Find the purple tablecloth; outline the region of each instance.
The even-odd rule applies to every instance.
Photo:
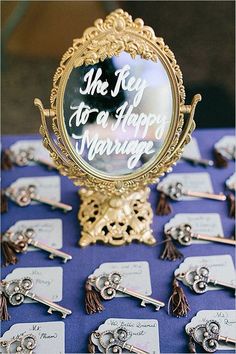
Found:
[[[9,212],[2,217],[2,232],[19,220],[24,219],[62,218],[63,222],[63,250],[73,256],[73,260],[63,266],[63,300],[61,304],[71,309],[73,314],[65,319],[66,333],[66,353],[87,353],[87,342],[88,334],[95,329],[109,317],[155,319],[159,321],[161,353],[187,353],[187,339],[185,335],[184,327],[199,310],[206,309],[234,309],[234,298],[228,290],[210,291],[201,296],[195,295],[185,288],[191,306],[191,310],[187,317],[179,319],[171,317],[167,314],[166,307],[155,313],[151,305],[144,309],[139,307],[139,302],[129,298],[120,298],[105,303],[105,312],[89,316],[84,312],[84,281],[101,263],[115,261],[148,261],[150,266],[153,296],[167,303],[170,293],[172,276],[173,272],[181,261],[172,262],[162,261],[158,258],[162,247],[151,247],[141,244],[133,244],[117,248],[103,245],[95,245],[80,249],[77,244],[80,234],[80,228],[77,218],[79,199],[74,185],[65,177],[61,177],[62,189],[62,201],[73,205],[73,211],[65,215],[59,211],[53,211],[43,205],[21,208],[10,202]],[[227,203],[208,200],[187,201],[174,203],[174,213],[165,217],[154,216],[153,223],[154,236],[161,241],[163,226],[175,213],[185,212],[187,207],[187,212],[215,212],[221,215],[224,233],[226,235],[232,235],[234,225],[234,221],[228,217]],[[2,323],[2,334],[15,323],[26,322],[53,321],[61,318],[56,314],[48,315],[45,307],[35,304],[25,304],[16,308],[9,308],[13,319]],[[215,192],[219,193],[225,189],[224,181],[233,173],[234,165],[232,160],[226,169],[195,167],[183,162],[174,167],[174,172],[201,172],[206,171],[210,174]],[[212,158],[212,148],[214,143],[224,135],[234,135],[233,129],[210,130],[200,130],[193,133],[199,144],[201,155],[205,158]],[[51,172],[40,166],[23,167],[16,167],[11,171],[2,172],[2,188],[6,187],[18,178],[24,176],[44,176],[56,174],[56,172]],[[234,247],[210,243],[205,245],[201,244],[183,248],[184,256],[231,254],[234,258]],[[62,264],[59,259],[51,261],[41,252],[34,252],[34,256],[30,252],[20,257],[19,267],[42,266],[57,266]],[[8,136],[3,138],[2,144],[5,149],[17,140],[31,137],[27,136]],[[154,209],[156,204],[157,193],[153,187],[150,199]],[[16,267],[12,266],[2,269],[2,279]],[[37,135],[32,138],[40,138]]]

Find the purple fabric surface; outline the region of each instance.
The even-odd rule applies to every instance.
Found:
[[[66,328],[66,353],[87,353],[87,336],[109,317],[152,319],[157,319],[159,323],[160,337],[160,347],[162,353],[187,353],[187,339],[184,327],[199,310],[206,309],[234,309],[234,296],[228,290],[210,291],[202,295],[194,295],[185,287],[186,293],[189,299],[191,310],[187,317],[179,319],[171,317],[167,314],[167,306],[156,313],[151,305],[140,309],[139,302],[130,298],[118,298],[111,301],[104,302],[105,311],[99,314],[87,316],[84,310],[84,283],[87,276],[91,273],[103,262],[126,261],[148,261],[150,266],[153,293],[154,297],[167,303],[170,294],[172,277],[173,272],[181,261],[172,262],[162,261],[158,258],[161,252],[161,247],[149,247],[142,244],[133,244],[116,248],[103,245],[95,245],[80,249],[77,245],[80,234],[80,228],[77,218],[79,199],[76,192],[77,188],[65,177],[61,177],[62,189],[62,201],[73,205],[73,211],[65,215],[59,211],[52,211],[49,207],[42,205],[20,208],[9,201],[9,213],[2,215],[2,232],[19,220],[24,219],[62,218],[63,222],[63,250],[73,256],[73,260],[64,265],[57,259],[53,261],[49,260],[45,252],[28,253],[19,257],[18,267],[45,266],[55,266],[62,265],[64,285],[62,305],[71,309],[73,314],[64,320]],[[186,202],[173,202],[173,213],[165,217],[154,216],[153,223],[154,235],[158,241],[162,240],[163,225],[176,213],[215,212],[221,215],[224,233],[227,237],[233,234],[234,221],[228,217],[227,203],[207,200],[197,200]],[[37,304],[24,304],[15,308],[9,306],[9,311],[12,316],[11,320],[2,323],[2,334],[14,324],[21,322],[36,322],[62,320],[58,314],[49,315],[45,306]],[[174,167],[173,172],[202,172],[206,171],[211,175],[214,191],[218,193],[225,190],[224,181],[234,172],[234,165],[232,160],[226,169],[195,167],[183,162]],[[212,158],[212,145],[223,136],[235,134],[232,129],[197,130],[193,135],[197,138],[202,158]],[[48,171],[43,166],[16,167],[11,171],[2,171],[2,188],[6,187],[18,178],[24,176],[44,176],[56,174],[56,172]],[[183,248],[182,250],[185,256],[211,255],[230,254],[234,257],[234,247],[211,243],[205,245],[201,244]],[[2,139],[3,148],[7,147],[17,140],[29,138],[33,136],[7,136]],[[154,210],[156,205],[157,193],[153,186],[150,199]],[[11,266],[2,269],[2,279],[16,267]]]

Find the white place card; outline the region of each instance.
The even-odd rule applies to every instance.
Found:
[[[231,285],[236,285],[236,277],[234,265],[231,255],[215,255],[213,256],[207,256],[189,257],[185,258],[184,262],[180,264],[180,266],[176,269],[174,274],[176,275],[181,273],[185,273],[196,268],[205,266],[209,269],[210,273],[210,278],[218,281],[227,283]],[[208,285],[208,290],[221,290],[224,288],[218,286]],[[188,285],[183,278],[182,280],[185,285]]]
[[[130,344],[151,354],[160,354],[159,334],[158,321],[153,319],[134,319],[112,318],[108,318],[105,323],[99,326],[98,332],[101,333],[108,330],[114,330],[120,327],[124,327],[126,329],[131,333],[131,337],[127,341],[128,344]],[[99,345],[98,346],[99,350],[104,353],[104,349]],[[93,340],[94,344],[98,345],[98,340]]]
[[[62,300],[63,282],[63,271],[62,267],[34,267],[20,268],[20,267],[15,269],[10,273],[6,276],[5,280],[10,281],[16,279],[20,279],[26,277],[31,277],[33,281],[33,287],[31,291],[36,294],[49,300],[55,302],[59,302]],[[35,302],[29,298],[25,298],[24,303],[30,303]]]
[[[10,329],[3,334],[2,339],[7,340],[11,340],[12,338],[16,338],[22,335],[31,334],[36,337],[36,347],[33,351],[34,354],[44,354],[48,353],[55,354],[65,354],[65,324],[60,321],[54,322],[44,322],[22,323],[18,323],[11,326]],[[1,353],[5,354],[7,352],[0,345]]]
[[[20,140],[16,142],[9,147],[9,149],[17,155],[18,154],[20,150],[24,150],[33,149],[34,151],[34,156],[37,158],[42,158],[50,162],[51,160],[49,153],[44,147],[42,143],[42,140],[36,140],[30,139],[28,140]],[[33,166],[37,164],[33,161],[30,161],[29,164]]]
[[[114,262],[104,263],[99,266],[94,272],[91,276],[95,276],[97,277],[103,274],[108,274],[114,272],[119,272],[122,276],[122,286],[126,287],[135,291],[143,294],[149,296],[152,294],[151,282],[150,271],[148,262],[142,261],[138,262]],[[117,297],[123,297],[129,295],[122,294],[117,291]]]
[[[192,318],[191,322],[187,324],[185,328],[186,332],[187,333],[188,333],[188,329],[192,327],[195,327],[201,324],[205,324],[207,321],[214,320],[218,321],[220,325],[220,335],[234,339],[236,339],[236,311],[234,310],[202,310],[198,312],[196,316]],[[217,353],[220,353],[221,350],[234,350],[235,346],[228,343],[226,345],[223,341],[219,341],[219,344]]]
[[[184,148],[183,154],[182,155],[183,157],[197,159],[197,160],[201,159],[201,156],[197,140],[196,138],[192,137],[190,141]],[[181,159],[180,160],[181,162]]]

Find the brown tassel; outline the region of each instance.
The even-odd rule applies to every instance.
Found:
[[[172,315],[176,317],[181,317],[186,316],[190,309],[188,302],[183,290],[180,286],[179,283],[175,277],[172,286],[173,284],[173,292],[169,300],[168,305],[168,313],[172,312],[171,313]]]
[[[10,318],[10,316],[8,312],[7,301],[7,299],[3,292],[1,292],[0,295],[0,308],[1,316],[1,320],[9,320]]]
[[[165,243],[163,252],[162,253],[160,257],[160,258],[164,260],[175,261],[175,260],[183,258],[183,255],[178,249],[175,245],[171,237],[167,235],[165,235],[166,239],[164,242]]]
[[[163,192],[160,192],[159,197],[158,203],[157,205],[156,214],[160,216],[168,215],[168,214],[172,213],[172,208],[170,204],[168,203],[168,199],[167,195]]]
[[[8,201],[7,197],[4,192],[5,191],[1,190],[1,213],[4,213],[8,211]]]
[[[233,193],[230,193],[227,197],[229,208],[229,215],[231,218],[235,218],[235,197]]]
[[[8,149],[6,149],[2,151],[1,156],[1,169],[4,170],[8,170],[12,169],[13,164],[11,159],[10,156],[10,150]]]
[[[100,312],[104,310],[104,306],[102,305],[100,296],[93,288],[89,281],[90,280],[87,280],[85,286],[85,307],[87,314],[92,314],[98,312]]]
[[[189,341],[188,348],[190,353],[197,353],[196,350],[196,346],[193,338],[191,334],[189,336]]]
[[[92,341],[92,333],[89,337],[88,346],[88,353],[90,353],[95,354],[96,352],[96,348]]]
[[[214,165],[218,168],[226,168],[228,165],[228,161],[220,152],[215,149],[214,150]]]
[[[23,248],[21,245],[17,245],[10,241],[4,241],[1,241],[1,249],[4,260],[3,266],[7,266],[11,264],[15,265],[16,264],[18,260],[16,254],[22,252]]]

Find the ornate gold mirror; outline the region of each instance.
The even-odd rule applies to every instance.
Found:
[[[185,90],[183,85],[182,74],[173,54],[162,38],[156,37],[152,29],[144,25],[141,19],[132,20],[131,15],[119,9],[107,16],[105,20],[99,19],[95,22],[94,27],[88,28],[81,39],[75,39],[72,45],[64,55],[54,76],[50,100],[51,108],[46,110],[39,99],[35,99],[35,104],[40,109],[42,121],[41,131],[44,145],[49,151],[59,171],[70,178],[77,185],[84,186],[80,190],[81,204],[78,216],[83,229],[79,244],[83,246],[100,241],[114,245],[120,245],[136,240],[149,244],[155,243],[150,226],[153,214],[148,200],[149,192],[148,184],[156,182],[159,177],[170,170],[171,166],[179,159],[195,125],[193,118],[196,105],[201,99],[201,95],[195,95],[190,106],[185,104]]]

